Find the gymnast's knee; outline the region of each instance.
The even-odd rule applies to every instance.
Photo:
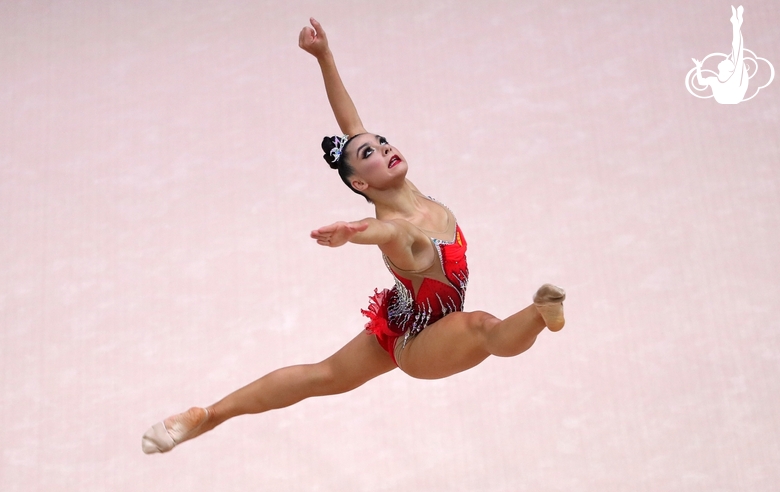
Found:
[[[337,367],[329,360],[326,360],[312,365],[312,375],[310,381],[314,387],[317,394],[321,396],[338,394],[348,392],[362,384],[355,382],[341,374]]]
[[[468,313],[469,319],[469,324],[480,336],[488,336],[495,326],[499,324],[501,320],[489,313],[482,311],[476,311],[474,312]]]

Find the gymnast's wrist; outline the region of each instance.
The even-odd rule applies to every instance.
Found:
[[[326,49],[316,55],[316,58],[320,65],[329,64],[334,63],[334,58],[332,53],[330,49],[326,47]]]

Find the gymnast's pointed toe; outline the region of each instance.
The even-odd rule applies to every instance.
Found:
[[[201,429],[209,419],[209,409],[197,407],[192,407],[188,411],[169,417],[164,422],[159,422],[146,431],[142,439],[142,449],[147,454],[168,452],[177,445],[202,433],[206,429]]]
[[[566,297],[565,291],[561,288],[551,284],[545,284],[539,288],[533,298],[533,302],[549,330],[554,332],[562,329],[565,323],[563,307],[563,302]]]
[[[142,437],[142,451],[147,454],[162,453],[170,451],[176,444],[166,429],[163,422],[158,422],[148,429]]]
[[[560,303],[564,301],[566,296],[565,291],[561,288],[552,284],[545,284],[537,290],[534,296],[533,301],[535,304],[540,305],[556,303]]]

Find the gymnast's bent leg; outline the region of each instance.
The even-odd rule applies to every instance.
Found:
[[[330,357],[319,363],[291,366],[274,371],[232,393],[216,403],[206,408],[193,407],[186,412],[172,416],[149,429],[142,439],[142,450],[148,454],[169,451],[176,445],[205,433],[231,418],[247,414],[254,414],[289,406],[309,397],[331,395],[347,392],[382,374],[388,372],[396,367],[390,356],[378,343],[375,336],[362,332]]]
[[[474,367],[491,355],[510,357],[518,355],[531,347],[540,333],[547,327],[552,331],[559,331],[564,325],[562,301],[566,298],[563,290],[546,284],[537,293],[532,304],[521,311],[503,320],[485,312],[460,312],[452,313],[427,327],[414,337],[409,339],[404,347],[402,338],[396,342],[395,355],[401,370],[414,378],[429,379],[443,378]]]

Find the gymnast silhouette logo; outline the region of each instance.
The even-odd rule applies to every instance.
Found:
[[[757,56],[754,52],[744,47],[741,31],[744,10],[741,5],[735,10],[732,5],[732,16],[730,20],[732,24],[732,52],[728,55],[721,53],[713,53],[708,55],[701,61],[692,59],[696,66],[686,74],[686,87],[690,93],[699,98],[707,98],[714,97],[715,101],[721,104],[737,104],[751,99],[756,96],[761,89],[769,85],[774,77],[774,68],[768,60]],[[764,84],[757,87],[749,97],[745,98],[750,81],[759,71],[759,60],[765,62],[769,69],[768,81]],[[722,59],[717,65],[718,71],[717,76],[702,77],[702,72],[716,75],[714,71],[701,68],[709,58]],[[709,86],[712,93],[708,95],[701,95],[696,93],[706,93]]]

